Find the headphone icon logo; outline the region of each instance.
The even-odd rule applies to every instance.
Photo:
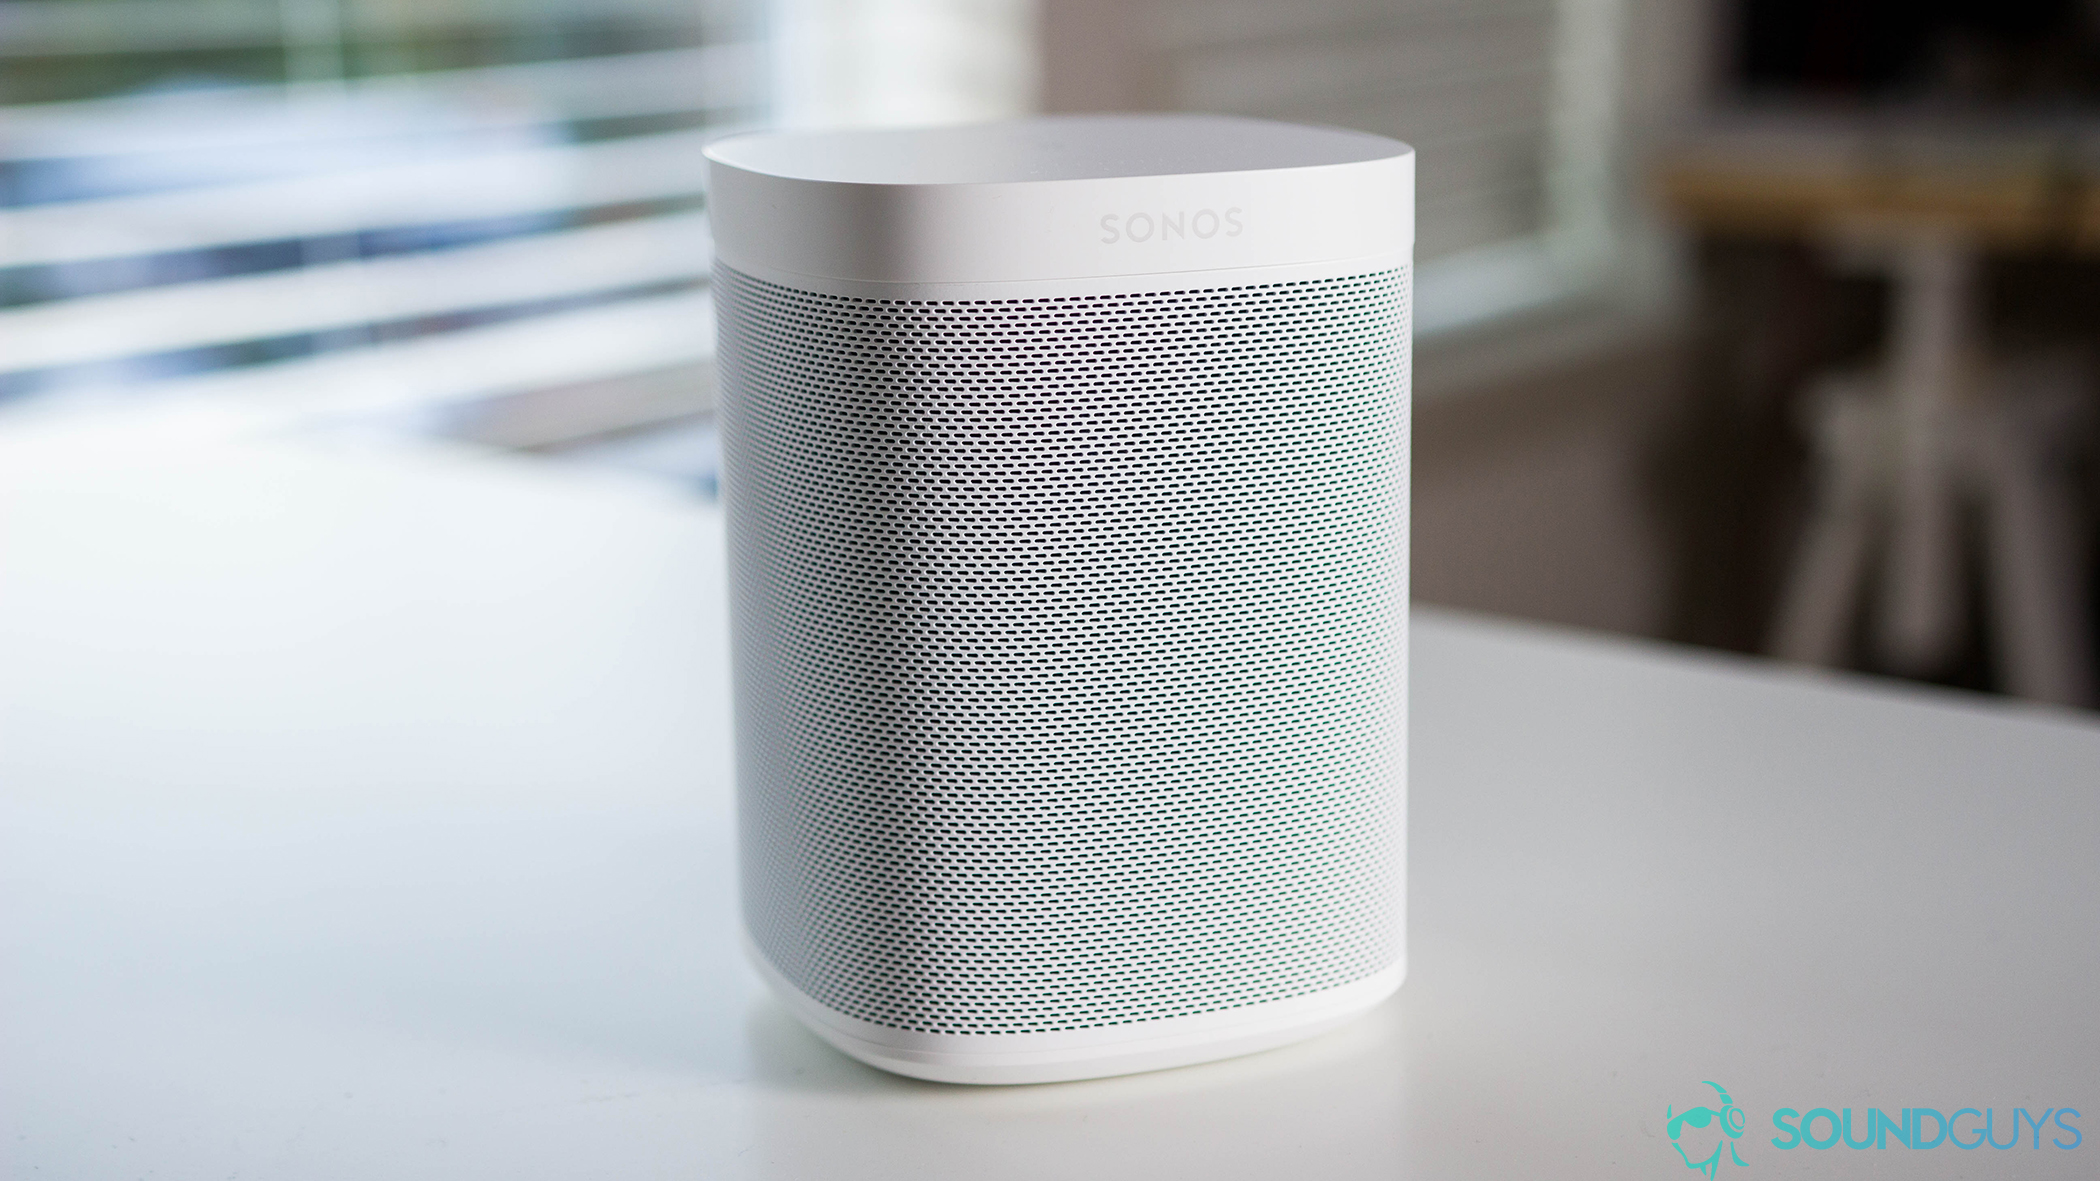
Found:
[[[1735,1147],[1735,1142],[1742,1134],[1747,1123],[1744,1111],[1735,1105],[1726,1090],[1716,1083],[1707,1080],[1704,1085],[1711,1087],[1719,1094],[1720,1104],[1719,1110],[1706,1106],[1694,1106],[1681,1113],[1675,1113],[1673,1107],[1666,1107],[1667,1130],[1674,1147],[1688,1168],[1704,1172],[1710,1180],[1714,1177],[1724,1148],[1737,1166],[1746,1166]],[[1678,1142],[1684,1126],[1703,1128],[1717,1122],[1725,1135],[1704,1160],[1693,1161]]]

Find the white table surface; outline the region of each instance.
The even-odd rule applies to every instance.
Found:
[[[0,448],[0,1162],[6,1178],[1562,1178],[1690,1177],[1664,1134],[1665,1107],[1709,1102],[1717,1079],[1750,1114],[1736,1176],[2100,1176],[2100,1149],[1776,1150],[1775,1107],[2078,1107],[2100,1129],[2100,727],[2081,717],[1419,610],[1414,670],[1411,978],[1395,999],[1359,1023],[1305,1045],[1225,1063],[1095,1083],[975,1090],[890,1078],[842,1058],[796,1027],[740,966],[733,935],[718,516],[665,490],[526,463],[435,452],[328,452],[256,445]]]

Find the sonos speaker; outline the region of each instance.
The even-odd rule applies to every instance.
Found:
[[[1297,1040],[1351,1019],[1393,992],[1404,974],[1405,759],[1413,150],[1375,135],[1216,116],[1087,116],[936,129],[747,134],[709,147],[729,567],[742,902],[749,952],[763,976],[812,1031],[859,1060],[906,1075],[959,1083],[1039,1082],[1125,1073],[1233,1056]]]

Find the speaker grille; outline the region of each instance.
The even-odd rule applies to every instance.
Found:
[[[744,906],[751,938],[788,980],[836,1011],[890,1028],[933,1033],[1012,1034],[1096,1028],[1278,1000],[1356,981],[1394,963],[1401,952],[1408,470],[1408,272],[1146,294],[979,301],[891,301],[813,294],[719,268],[725,489],[729,522]]]

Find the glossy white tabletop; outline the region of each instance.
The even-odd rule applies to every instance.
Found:
[[[974,1090],[886,1077],[842,1058],[793,1025],[738,963],[732,915],[718,523],[711,509],[644,486],[516,462],[432,452],[328,453],[261,446],[0,452],[0,1163],[6,1178],[1360,1178],[1685,1178],[1678,1148],[1734,1147],[1717,1176],[2071,1177],[2100,1175],[2100,1143],[2062,1149],[2058,1122],[2009,1149],[1775,1148],[1774,1110],[1869,1109],[1991,1107],[1998,1122],[2071,1106],[2088,1140],[2100,1114],[2100,730],[2079,717],[1421,611],[1414,671],[1412,979],[1363,1022],[1305,1045],[1211,1066],[1092,1083]],[[1716,1102],[1706,1079],[1726,1086],[1749,1128],[1724,1146],[1717,1125],[1666,1134],[1665,1111]]]

